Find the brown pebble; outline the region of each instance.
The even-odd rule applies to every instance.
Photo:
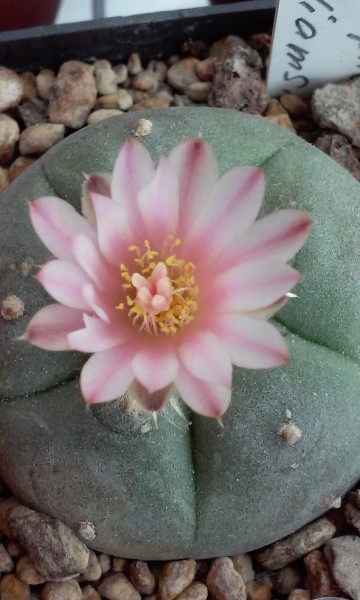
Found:
[[[24,123],[26,127],[28,127],[39,124],[48,123],[49,119],[48,114],[48,107],[47,103],[39,98],[35,98],[23,102],[19,105],[18,109],[20,116]]]
[[[4,114],[0,114],[0,165],[6,165],[12,159],[14,152],[16,143],[19,139],[20,131],[18,123],[14,119],[9,116]]]
[[[236,571],[230,558],[223,557],[214,560],[207,575],[206,582],[210,595],[216,600],[246,600],[246,590],[244,582],[240,574]]]
[[[129,112],[139,111],[145,109],[157,109],[166,108],[170,106],[170,102],[167,98],[151,97],[143,100],[133,105],[129,110]]]
[[[47,123],[43,124],[35,125],[26,129],[20,134],[19,148],[21,155],[43,154],[52,147],[64,138],[65,132],[65,128],[63,124],[57,124]]]
[[[353,504],[353,506],[359,510],[360,510],[360,488],[349,493],[348,498],[351,504]]]
[[[279,126],[291,132],[296,134],[296,130],[288,114],[280,114],[276,116],[265,116],[264,118],[269,122]],[[282,437],[287,439],[289,438],[293,439],[292,434],[288,435],[288,430],[291,424],[286,424],[282,427],[283,432],[281,432]],[[296,442],[289,443],[291,442],[285,442],[291,445]]]
[[[117,574],[110,575],[104,578],[99,585],[97,589],[100,595],[108,600],[141,600],[141,597],[139,593],[133,586],[126,576],[121,573],[115,573]]]
[[[217,60],[216,57],[210,57],[198,62],[195,66],[195,71],[200,80],[207,82],[212,81],[215,73],[216,64]]]
[[[94,67],[94,72],[96,85],[98,93],[101,95],[111,94],[117,92],[117,86],[116,75],[112,68],[111,63],[107,60],[95,60]]]
[[[150,570],[147,563],[143,561],[139,560],[137,561],[131,561],[129,569],[129,578],[131,582],[134,586],[141,594],[148,595],[152,594],[155,590],[156,586],[156,582],[155,578],[153,574]]]
[[[158,84],[158,80],[154,74],[150,71],[144,70],[135,76],[132,82],[132,87],[136,90],[153,93],[157,90]]]
[[[147,71],[151,72],[156,78],[159,83],[165,81],[167,72],[167,67],[166,65],[163,61],[153,60],[148,63],[147,67]]]
[[[133,103],[133,99],[131,95],[128,91],[120,89],[114,94],[106,95],[99,98],[98,99],[96,104],[98,108],[113,109],[119,109],[125,111],[131,107]]]
[[[246,554],[236,555],[230,557],[233,563],[235,569],[242,577],[245,584],[251,581],[255,578],[255,572],[253,568],[251,554],[245,553]]]
[[[19,579],[25,583],[32,585],[38,585],[46,582],[46,577],[39,573],[28,555],[26,555],[21,557],[18,561],[16,565],[16,573]]]
[[[12,509],[20,505],[19,501],[13,496],[0,502],[0,531],[6,535],[9,539],[13,539],[14,537],[11,531],[9,524],[9,516]]]
[[[170,85],[178,92],[185,93],[186,90],[191,84],[199,81],[199,77],[196,73],[195,68],[199,61],[195,58],[190,57],[190,58],[183,59],[177,62],[172,66],[169,69],[167,73],[167,80]]]
[[[100,553],[97,555],[98,561],[99,562],[101,569],[103,575],[111,570],[111,558],[108,554],[104,553]]]
[[[326,518],[322,518],[315,521],[291,535],[282,539],[268,547],[255,553],[255,557],[258,563],[266,569],[273,570],[281,568],[300,557],[314,550],[323,544],[333,536],[336,530],[335,526]]]
[[[291,446],[298,442],[302,436],[302,432],[298,426],[292,422],[288,422],[283,425],[279,430],[279,434],[282,438],[283,442]],[[280,119],[280,117],[285,117],[285,115],[279,116],[274,119]],[[285,119],[285,123],[289,119],[288,114]],[[288,130],[295,132],[293,127]],[[288,126],[284,126],[284,128],[288,128]],[[268,120],[272,120],[269,117]],[[276,121],[271,121],[276,123]]]
[[[19,76],[21,80],[23,85],[22,100],[29,100],[37,96],[36,77],[34,73],[28,71],[20,74]]]
[[[14,563],[11,556],[10,555],[4,545],[0,543],[0,573],[10,573],[14,568]]]
[[[288,600],[311,600],[310,593],[308,590],[302,589],[296,589],[292,591],[291,591],[288,597]]]
[[[10,108],[18,105],[21,99],[23,91],[23,85],[22,81],[18,75],[13,71],[2,66],[0,66],[0,112],[5,111]]]
[[[24,550],[19,543],[14,540],[9,540],[7,544],[7,550],[9,554],[12,558],[19,558],[25,554]]]
[[[351,504],[347,503],[344,508],[344,512],[346,523],[350,525],[360,534],[360,511]]]
[[[47,69],[42,69],[36,77],[36,84],[39,95],[42,99],[48,101],[50,97],[50,88],[54,85],[56,77],[54,71]]]
[[[136,75],[142,71],[143,69],[141,62],[140,56],[136,53],[131,53],[128,59],[127,67],[129,75]]]
[[[93,72],[94,67],[78,61],[72,60],[62,64],[54,84],[50,89],[49,108],[49,114],[50,122],[63,124],[67,127],[74,129],[79,129],[84,125],[89,114],[96,101],[97,91]]]
[[[73,580],[58,582],[46,582],[41,591],[41,600],[83,600],[82,592],[80,587],[77,581]]]
[[[97,556],[94,551],[90,550],[89,560],[86,569],[82,572],[81,577],[81,581],[96,581],[100,579],[102,574],[102,570]]]
[[[166,563],[160,573],[159,577],[158,600],[173,600],[191,584],[195,576],[196,570],[196,563],[192,558],[187,560],[171,561]]]
[[[308,112],[308,106],[304,100],[300,97],[294,94],[290,93],[284,93],[280,98],[280,102],[281,104],[291,116],[298,117],[305,116]]]
[[[82,600],[101,600],[100,594],[90,585],[86,585],[86,586],[82,588]]]
[[[106,119],[123,114],[123,111],[122,111],[118,109],[100,109],[95,111],[90,114],[87,120],[87,124],[90,125],[95,124]]]
[[[7,188],[11,181],[8,169],[6,169],[2,167],[0,167],[0,194]]]
[[[354,152],[354,148],[346,137],[342,135],[334,133],[324,133],[315,140],[314,145],[330,156],[345,168],[360,182],[360,156]]]
[[[280,593],[284,595],[288,594],[299,586],[302,580],[300,572],[293,565],[289,565],[284,567],[275,573],[272,579],[273,588]]]
[[[246,591],[247,597],[246,595],[247,600],[272,600],[272,595],[271,586],[266,583],[258,581],[250,581],[246,586]]]
[[[11,182],[12,181],[18,177],[23,172],[36,161],[34,158],[19,156],[11,165],[9,169],[9,174]]]
[[[16,319],[20,317],[24,314],[24,304],[22,300],[15,295],[9,295],[2,301],[1,305],[1,309],[0,313],[2,318],[7,321]]]
[[[208,597],[208,590],[206,585],[200,582],[193,582],[190,586],[183,591],[180,595],[176,597],[176,600],[206,600]]]
[[[307,586],[311,593],[312,597],[323,596],[341,596],[341,591],[338,587],[333,578],[328,564],[324,555],[320,550],[315,550],[304,557],[304,564],[308,574],[307,581]]]
[[[186,89],[186,94],[189,99],[195,102],[206,102],[208,95],[212,88],[212,83],[208,82],[198,81],[200,82],[195,82],[189,85]]]
[[[115,572],[124,572],[128,570],[129,564],[129,560],[124,558],[113,557],[112,562],[112,571]]]
[[[12,574],[6,574],[2,579],[0,583],[0,594],[1,600],[30,600],[30,588],[28,584],[24,583],[18,579],[16,575]]]
[[[287,114],[286,110],[283,108],[279,101],[275,99],[271,99],[269,103],[265,112],[265,116],[276,116],[284,114]]]

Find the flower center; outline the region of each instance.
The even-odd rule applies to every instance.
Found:
[[[120,265],[121,275],[125,282],[123,286],[127,293],[126,302],[120,304],[115,308],[122,309],[129,308],[128,314],[134,325],[150,334],[173,334],[193,320],[198,306],[197,301],[198,290],[194,275],[195,267],[193,263],[177,258],[176,249],[181,243],[180,239],[169,236],[166,241],[160,258],[160,252],[151,249],[148,239],[144,241],[145,252],[141,254],[140,247],[133,245],[129,246],[129,250],[135,254],[134,262],[138,270],[131,273],[128,267],[123,264]]]

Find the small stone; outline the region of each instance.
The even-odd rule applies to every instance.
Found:
[[[46,123],[49,121],[47,104],[42,100],[38,98],[34,98],[31,100],[26,101],[19,105],[18,110],[21,117],[26,127],[32,127],[30,126]]]
[[[187,560],[171,561],[165,564],[160,573],[158,585],[158,600],[173,600],[191,584],[195,576],[196,570],[196,563],[192,558]]]
[[[139,593],[125,576],[121,572],[105,577],[99,585],[97,589],[101,597],[107,600],[141,600],[141,597]]]
[[[153,574],[150,570],[146,562],[140,560],[136,561],[131,561],[129,569],[129,578],[134,587],[138,590],[141,594],[148,595],[152,594],[155,590],[156,586],[156,582],[155,578]]]
[[[258,581],[250,581],[246,586],[246,591],[247,597],[246,595],[247,600],[272,600],[272,593],[271,586],[266,583]]]
[[[348,496],[348,498],[352,505],[359,510],[360,510],[360,489],[359,489],[352,491]]]
[[[82,600],[101,600],[100,594],[90,585],[86,585],[86,586],[82,588]]]
[[[304,557],[304,564],[308,574],[307,581],[307,586],[311,593],[312,597],[323,596],[341,596],[341,591],[336,584],[332,576],[329,566],[323,553],[319,550],[315,550]]]
[[[209,57],[215,57],[221,61],[230,58],[237,58],[244,61],[246,65],[260,73],[263,66],[261,58],[258,52],[253,48],[244,40],[238,36],[234,35],[229,35],[214,43],[210,48],[209,53]]]
[[[145,109],[156,109],[167,108],[170,106],[170,102],[167,98],[151,97],[143,100],[135,104],[131,107],[129,112],[139,111]]]
[[[312,109],[314,118],[321,127],[329,127],[347,136],[355,146],[360,147],[360,105],[359,101],[360,91],[360,77],[356,77],[344,83],[336,84],[328,84],[314,91],[312,102]]]
[[[144,70],[135,76],[132,82],[132,85],[135,90],[154,93],[157,89],[158,85],[158,80],[154,74],[150,71]]]
[[[128,91],[120,89],[114,94],[106,95],[98,98],[97,103],[97,107],[101,108],[112,109],[119,109],[125,111],[129,109],[133,104],[133,99],[131,95]]]
[[[9,540],[8,544],[7,545],[7,550],[10,556],[17,559],[24,555],[25,553],[24,549],[23,549],[19,543],[14,540]]]
[[[12,118],[4,114],[0,114],[0,165],[4,165],[8,163],[12,159],[15,149],[15,145],[19,138],[20,132],[19,126],[17,122]]]
[[[73,129],[79,129],[84,125],[89,114],[96,101],[97,93],[93,71],[94,67],[78,61],[72,60],[62,64],[57,77],[55,83],[50,89],[49,106],[49,114],[50,122],[62,124]]]
[[[11,181],[8,170],[2,167],[0,167],[0,194],[6,189],[11,182]]]
[[[90,114],[87,120],[87,124],[90,125],[97,123],[111,117],[116,116],[123,114],[123,111],[118,109],[100,109],[95,111]]]
[[[281,104],[291,116],[298,117],[305,116],[308,112],[308,106],[304,100],[300,97],[294,94],[290,93],[284,93],[280,98],[280,102]]]
[[[16,568],[16,573],[19,579],[25,583],[32,585],[38,585],[46,582],[46,577],[39,573],[28,555],[25,555],[20,558],[17,563]]]
[[[297,569],[293,565],[289,565],[276,572],[272,578],[272,584],[274,589],[278,592],[284,595],[288,594],[299,586],[302,581],[301,575]]]
[[[128,59],[127,67],[129,75],[136,75],[142,71],[143,69],[141,62],[140,56],[136,53],[131,53]]]
[[[56,78],[54,71],[50,69],[42,69],[36,77],[36,84],[38,93],[40,97],[44,100],[48,101],[50,98],[50,88],[54,85]]]
[[[183,93],[185,93],[186,90],[191,84],[200,81],[196,73],[195,68],[199,61],[195,58],[187,58],[179,61],[169,68],[167,75],[167,80],[171,87],[177,91]]]
[[[255,553],[255,557],[258,563],[266,569],[273,570],[281,568],[289,564],[289,563],[319,547],[332,537],[336,533],[336,528],[327,518],[321,518],[301,529],[293,534],[282,539],[269,546],[265,550],[261,550]]]
[[[0,313],[2,318],[6,321],[16,319],[20,317],[24,314],[24,302],[15,295],[8,295],[2,302],[1,307],[1,311]]]
[[[124,64],[119,64],[115,66],[114,65],[113,70],[115,74],[115,80],[118,85],[119,85],[125,82],[128,78],[128,70],[126,65]]]
[[[73,580],[58,582],[47,582],[43,587],[41,593],[41,600],[83,600],[83,597],[81,589],[77,581]]]
[[[5,549],[4,545],[0,543],[0,573],[10,573],[14,568],[14,563],[10,555],[6,549]]]
[[[28,584],[24,583],[17,578],[15,574],[6,574],[2,579],[0,583],[0,592],[1,600],[30,600],[30,588]]]
[[[242,577],[245,584],[251,581],[255,578],[255,572],[253,568],[251,555],[246,553],[246,554],[235,555],[230,557],[233,563],[235,569]]]
[[[208,590],[206,585],[200,582],[194,582],[187,588],[178,596],[177,595],[176,600],[206,600],[208,597]]]
[[[29,100],[37,96],[36,77],[34,73],[28,71],[20,74],[19,76],[22,82],[23,86],[22,100]]]
[[[329,133],[324,133],[317,138],[314,143],[315,146],[327,154],[351,173],[353,177],[360,181],[360,161],[348,139],[344,135]]]
[[[354,600],[360,600],[360,537],[347,535],[335,538],[327,542],[325,546],[325,555],[328,561],[333,577],[341,589],[345,592]]]
[[[24,130],[20,135],[19,150],[22,155],[43,154],[52,147],[64,138],[65,132],[65,127],[61,124],[55,124],[47,123],[43,124],[35,125]]]
[[[200,80],[207,82],[212,81],[215,73],[217,60],[216,57],[210,57],[198,62],[195,66],[195,71]]]
[[[98,93],[101,95],[111,94],[117,92],[117,86],[116,75],[112,68],[111,63],[107,60],[95,60],[94,67],[94,72],[96,85]]]
[[[102,570],[97,556],[94,551],[90,550],[89,561],[87,566],[85,570],[81,575],[81,581],[96,581],[100,579],[102,574]]]
[[[311,600],[310,592],[308,590],[300,589],[296,589],[292,591],[291,591],[288,597],[288,600]]]
[[[0,112],[5,111],[10,108],[18,105],[21,100],[23,92],[23,84],[21,79],[15,72],[4,67],[0,65]]]
[[[200,82],[195,82],[189,85],[186,89],[186,94],[188,98],[195,102],[206,102],[209,94],[212,88],[212,83],[208,82],[198,81]]]
[[[265,116],[277,116],[285,114],[287,114],[286,110],[284,109],[278,100],[272,99],[271,99],[269,103],[265,112]]]
[[[210,594],[215,600],[246,600],[246,590],[244,582],[240,574],[236,571],[230,558],[224,557],[213,560],[212,564],[206,579],[206,583]]]
[[[97,557],[101,568],[102,574],[104,574],[111,570],[111,558],[108,554],[104,553],[99,553]]]
[[[13,535],[10,528],[9,523],[9,519],[10,513],[14,507],[16,507],[20,505],[19,501],[13,496],[4,500],[0,501],[0,531],[5,534],[8,538],[13,539]]]
[[[360,533],[360,511],[355,508],[356,507],[349,503],[348,502],[345,506],[344,511],[345,519],[347,524],[351,525],[358,532],[356,533]]]
[[[162,61],[154,60],[151,61],[150,61],[147,67],[147,71],[151,72],[156,78],[159,83],[166,80],[167,68],[166,64]]]
[[[112,562],[112,571],[115,572],[124,572],[128,570],[129,564],[129,560],[124,558],[113,557]]]
[[[79,521],[78,526],[78,532],[80,536],[87,540],[92,540],[96,538],[96,532],[95,525],[92,523],[88,521]]]
[[[130,93],[133,99],[134,103],[137,103],[147,98],[153,97],[152,96],[150,93],[142,91],[131,89],[129,89],[129,93]]]
[[[296,134],[297,133],[289,116],[290,115],[284,114],[280,114],[282,115],[274,116],[264,116],[267,121],[279,126],[291,132]],[[287,435],[285,432],[285,437],[287,437]],[[285,429],[288,424],[286,424]]]
[[[153,123],[149,120],[145,119],[139,119],[135,124],[134,128],[132,131],[135,137],[144,137],[150,134],[151,132]]]
[[[49,579],[60,579],[79,574],[86,569],[89,558],[89,551],[86,547],[74,534],[71,529],[57,519],[52,518],[21,505],[12,509],[9,517],[9,523],[12,534],[27,551],[36,569]]]
[[[288,422],[282,426],[278,434],[281,435],[283,441],[287,444],[291,446],[298,442],[302,435],[300,428],[292,422]],[[291,122],[289,118],[290,124]]]
[[[11,182],[15,179],[30,166],[35,162],[34,158],[19,156],[11,165],[9,169],[9,174]]]

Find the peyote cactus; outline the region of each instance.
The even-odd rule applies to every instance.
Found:
[[[156,160],[184,139],[201,137],[211,143],[223,172],[239,164],[264,166],[266,184],[263,214],[290,207],[305,212],[313,222],[310,240],[293,261],[304,277],[296,289],[297,296],[278,311],[273,323],[284,336],[291,355],[290,363],[275,369],[234,369],[232,401],[221,426],[217,421],[191,413],[180,403],[179,411],[167,404],[155,420],[139,406],[129,402],[94,405],[87,410],[79,388],[79,372],[88,356],[80,353],[44,351],[20,339],[34,313],[52,301],[33,278],[32,265],[43,265],[51,255],[40,241],[29,222],[28,201],[47,194],[68,200],[79,212],[84,173],[111,173],[119,147],[131,134],[139,115],[123,115],[76,133],[51,151],[6,191],[1,202],[1,299],[14,294],[24,303],[24,316],[1,323],[2,355],[0,389],[0,466],[1,474],[18,498],[28,505],[59,518],[78,531],[80,522],[91,522],[97,535],[89,544],[95,548],[124,556],[148,559],[165,559],[189,556],[202,557],[236,553],[263,545],[289,533],[323,511],[360,476],[358,427],[360,318],[359,235],[360,189],[358,183],[330,159],[300,139],[260,120],[227,110],[186,108],[142,114],[154,123],[151,134],[141,140]],[[294,446],[286,443],[279,430],[292,418],[298,428]],[[297,277],[290,268],[284,274],[292,280],[280,295],[296,283]],[[166,302],[170,287],[160,300]]]

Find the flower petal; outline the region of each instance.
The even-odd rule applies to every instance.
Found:
[[[167,238],[171,234],[177,233],[179,210],[179,192],[178,181],[175,173],[164,156],[161,156],[157,170],[150,184],[139,192],[138,199],[138,203],[147,234],[152,243],[162,244]]]
[[[277,367],[288,362],[289,358],[287,346],[284,338],[274,326],[263,319],[260,319],[245,315],[230,315],[218,315],[213,319],[212,329],[228,350],[232,363],[240,367],[251,369],[261,369]]]
[[[140,237],[144,239],[139,230],[142,225],[142,221],[137,201],[139,191],[150,183],[154,175],[154,166],[150,155],[147,149],[142,144],[137,141],[132,139],[127,139],[123,145],[114,166],[111,189],[113,200],[123,206],[131,229],[140,233]]]
[[[78,263],[88,276],[96,283],[105,289],[113,289],[120,279],[119,273],[119,269],[111,268],[105,260],[96,244],[86,236],[81,234],[74,238],[73,245],[73,254]]]
[[[296,284],[301,278],[301,274],[287,264],[277,261],[259,260],[234,267],[217,277],[213,283],[212,301],[216,307],[216,312],[244,312],[258,309],[269,305],[278,300]]]
[[[68,339],[70,348],[87,353],[100,352],[114,346],[123,344],[129,336],[129,331],[117,323],[107,323],[95,316],[90,316],[85,314],[84,317],[85,328],[82,328],[69,334]]]
[[[269,259],[278,259],[286,262],[294,256],[302,247],[305,243],[309,235],[311,222],[308,216],[304,213],[295,209],[284,209],[268,215],[257,221],[246,231],[242,237],[236,240],[226,248],[215,260],[213,266],[221,269],[228,268],[245,261],[259,259],[265,257]]]
[[[194,411],[204,416],[218,418],[222,416],[226,411],[231,401],[231,387],[223,386],[213,383],[208,383],[195,377],[184,367],[180,364],[178,373],[175,382],[177,390],[185,403]]]
[[[61,259],[72,261],[72,241],[75,235],[82,233],[92,238],[94,233],[88,222],[67,202],[56,197],[44,196],[30,203],[30,218],[33,226],[37,234],[52,254]]]
[[[153,344],[136,352],[132,364],[133,370],[136,378],[145,388],[151,394],[166,387],[173,382],[178,370],[178,359],[174,350],[167,345]]]
[[[226,350],[220,340],[214,334],[209,331],[203,331],[187,336],[185,341],[181,344],[178,350],[179,356],[186,369],[193,375],[202,380],[219,384],[226,387],[231,385],[232,370],[230,358]]]
[[[82,286],[81,292],[82,296],[86,302],[87,308],[89,308],[103,321],[107,323],[111,322],[113,313],[116,306],[115,299],[111,307],[110,311],[109,306],[102,294],[97,291],[92,283],[87,283]]]
[[[24,337],[30,343],[46,350],[56,351],[71,350],[68,340],[68,334],[77,329],[83,325],[82,311],[59,304],[52,304],[44,307],[38,311],[28,323]]]
[[[87,176],[82,189],[81,206],[83,215],[94,228],[96,227],[96,216],[92,205],[91,194],[96,193],[111,198],[111,176],[106,174],[92,174],[94,175]]]
[[[149,393],[147,389],[138,381],[135,380],[131,387],[130,392],[130,396],[135,398],[137,402],[141,404],[145,409],[151,412],[156,412],[160,410],[164,404],[168,401],[171,396],[173,392],[173,385],[171,384],[152,393]]]
[[[116,265],[118,265],[125,260],[127,253],[128,246],[130,242],[129,237],[131,234],[126,218],[125,209],[120,205],[115,203],[110,199],[100,194],[92,193],[91,198],[93,207],[96,217],[98,236],[98,242],[101,250],[107,260]]]
[[[176,173],[179,183],[179,202],[181,209],[179,216],[179,236],[181,237],[189,228],[204,204],[208,199],[218,177],[218,169],[216,157],[211,147],[201,139],[195,140],[187,140],[177,145],[170,153],[168,159],[171,166]]]
[[[88,277],[80,267],[72,263],[60,260],[53,260],[44,265],[35,278],[38,279],[48,293],[57,301],[74,308],[85,310],[87,309],[87,304],[83,298],[82,293],[82,286],[89,281]]]
[[[105,402],[110,401],[122,396],[126,393],[134,378],[133,371],[131,365],[134,351],[127,343],[104,351],[93,354],[83,367],[81,374],[80,381],[82,394],[88,404]]]

